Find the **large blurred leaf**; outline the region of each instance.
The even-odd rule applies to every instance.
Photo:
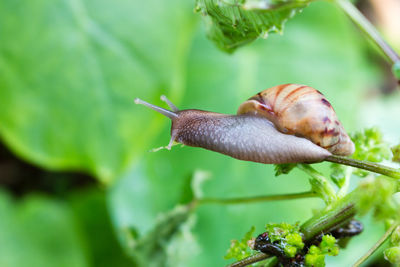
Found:
[[[270,32],[282,32],[284,23],[309,4],[313,0],[224,0],[196,0],[196,10],[201,12],[207,25],[209,38],[214,41],[219,48],[228,52],[232,52],[237,48],[255,40],[259,37],[266,38]]]
[[[68,168],[80,169],[91,172],[105,181],[109,181],[131,164],[133,157],[155,133],[159,123],[148,119],[150,113],[133,105],[133,97],[139,96],[151,99],[158,98],[162,90],[168,90],[175,100],[183,92],[185,77],[184,64],[194,25],[193,4],[185,0],[157,1],[96,0],[78,1],[47,0],[27,1],[1,0],[0,5],[0,136],[21,156],[28,160],[49,168],[63,169]]]
[[[150,232],[139,238],[132,237],[129,243],[131,243],[130,252],[139,266],[159,267],[164,266],[172,267],[179,266],[187,266],[186,261],[193,257],[197,251],[197,244],[191,233],[191,228],[194,220],[191,216],[191,210],[186,206],[178,206],[167,213],[161,215]]]
[[[75,223],[73,214],[66,205],[60,202],[54,201],[48,198],[31,196],[25,199],[21,202],[15,202],[6,194],[0,190],[0,266],[5,267],[23,267],[27,266],[38,267],[52,267],[56,266],[63,267],[73,267],[89,266],[84,240],[80,236],[79,228]]]
[[[169,201],[164,202],[166,209],[161,209],[153,206],[158,204],[152,200],[164,198],[155,192],[144,178],[141,168],[136,168],[127,176],[122,178],[110,191],[110,210],[118,233],[121,241],[138,266],[188,266],[188,261],[192,260],[197,251],[197,242],[193,237],[191,231],[194,221],[193,213],[189,206],[185,205],[179,205],[177,206]],[[190,188],[185,188],[185,191],[190,190]]]
[[[104,190],[84,190],[74,193],[69,196],[68,202],[81,229],[80,234],[85,239],[86,249],[90,263],[90,266],[97,267],[107,267],[111,266],[116,267],[123,267],[132,266],[133,264],[130,258],[125,253],[115,234],[107,208]]]

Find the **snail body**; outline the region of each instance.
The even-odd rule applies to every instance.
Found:
[[[167,148],[171,147],[174,141],[190,146],[199,147],[218,152],[241,160],[270,164],[294,163],[305,162],[310,163],[322,161],[334,153],[312,142],[312,138],[305,138],[301,135],[284,126],[274,124],[279,120],[270,119],[260,112],[256,112],[253,108],[258,108],[260,104],[255,102],[245,103],[249,101],[257,100],[252,98],[239,107],[238,115],[229,115],[206,111],[192,109],[184,110],[179,110],[163,95],[162,100],[168,104],[171,110],[164,109],[139,99],[135,99],[135,103],[145,105],[159,112],[168,117],[172,120],[171,135],[171,140]],[[266,90],[255,96],[256,97],[263,94]],[[288,129],[286,133],[284,129]]]

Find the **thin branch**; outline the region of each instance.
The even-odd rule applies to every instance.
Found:
[[[347,193],[350,185],[350,182],[351,176],[353,172],[353,168],[349,166],[348,165],[345,169],[345,175],[344,182],[342,186],[339,190],[337,194],[338,197],[340,198],[344,197]]]
[[[379,240],[375,243],[373,247],[368,250],[366,254],[361,257],[353,266],[353,267],[357,267],[359,266],[367,260],[383,243],[388,239],[399,224],[400,223],[393,223],[392,225]]]
[[[307,164],[298,164],[297,166],[298,168],[306,173],[311,176],[310,180],[309,180],[313,190],[315,192],[328,204],[332,203],[337,200],[337,198],[335,190],[331,182],[323,175]]]
[[[334,207],[326,210],[314,216],[303,224],[301,227],[301,231],[304,235],[304,239],[307,241],[311,240],[320,234],[327,233],[344,224],[348,222],[355,216],[356,212],[356,208],[353,202],[348,200],[351,199],[347,196],[341,200],[347,199],[344,201],[339,201],[340,203]]]
[[[270,255],[263,253],[258,253],[253,255],[239,261],[233,263],[229,265],[226,266],[229,267],[243,267],[254,263],[259,262],[266,259],[271,257]]]
[[[221,198],[205,198],[194,200],[199,204],[221,204],[225,205],[230,204],[246,204],[250,203],[266,201],[287,200],[306,198],[318,197],[317,194],[311,191],[306,191],[308,192],[293,193],[289,194],[269,195],[258,196],[238,198],[229,198],[225,199]]]
[[[386,41],[382,37],[376,29],[365,17],[350,1],[346,0],[333,0],[350,18],[378,47],[387,57],[391,62],[393,64],[400,61],[400,57]]]
[[[400,179],[400,170],[385,166],[375,163],[364,161],[349,158],[341,156],[333,155],[332,155],[325,159],[325,161],[327,161],[337,163],[354,167],[362,169],[381,174],[397,179]]]

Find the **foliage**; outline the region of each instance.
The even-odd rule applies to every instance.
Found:
[[[399,219],[400,213],[399,215],[400,206],[394,201],[393,197],[394,193],[398,191],[397,186],[397,182],[385,177],[386,176],[381,176],[376,178],[370,177],[360,182],[359,189],[357,192],[357,204],[360,214],[362,215],[371,210],[373,210],[373,215],[378,219]]]
[[[345,168],[344,166],[339,164],[334,163],[332,164],[331,165],[331,171],[330,176],[333,182],[340,188],[344,185],[346,179],[345,170],[346,166]]]
[[[321,242],[318,247],[314,245],[311,246],[308,252],[305,257],[305,262],[306,266],[321,267],[325,266],[325,257],[326,255],[333,256],[337,256],[339,252],[339,247],[336,243],[336,239],[331,235],[324,235]]]
[[[275,166],[275,175],[285,174],[289,173],[295,166],[310,175],[309,180],[313,191],[328,204],[326,209],[328,213],[338,207],[343,206],[345,212],[348,201],[354,200],[359,214],[363,215],[372,210],[374,217],[379,220],[399,220],[399,216],[400,204],[394,199],[395,194],[398,190],[398,181],[385,176],[380,176],[376,177],[372,174],[365,178],[353,192],[343,197],[347,192],[348,183],[352,170],[345,166],[337,164],[331,164],[331,170],[330,175],[333,181],[340,189],[338,194],[342,192],[342,197],[337,198],[336,193],[324,175],[308,165],[304,164],[283,164]],[[380,161],[390,158],[389,152],[389,145],[383,140],[382,135],[377,129],[368,129],[364,131],[356,133],[353,138],[357,149],[355,153],[356,157],[361,158],[367,157],[376,161]],[[266,233],[259,236],[266,235],[266,240],[262,239],[258,242],[267,242],[267,246],[263,244],[255,247],[262,249],[264,245],[269,252],[269,245],[276,246],[282,250],[288,258],[293,258],[304,246],[300,232],[296,236],[301,243],[299,247],[292,246],[288,240],[294,240],[288,232],[291,228],[289,224],[283,223],[279,225],[273,224],[268,225]],[[339,248],[336,244],[336,239],[331,235],[324,235],[318,246],[314,245],[310,246],[305,256],[305,262],[306,266],[325,266],[325,255],[336,256],[339,252]],[[396,260],[396,248],[391,248],[386,251],[385,257],[393,261]],[[358,231],[349,231],[350,236],[361,233]],[[322,213],[315,215],[319,221],[318,217],[323,217]],[[394,234],[391,239],[397,239]],[[338,232],[348,231],[343,229]]]
[[[132,105],[134,96],[159,97],[160,87],[165,88],[178,98],[182,92],[183,68],[187,49],[195,21],[191,13],[192,4],[177,0],[169,1],[147,1],[141,5],[136,1],[125,1],[111,2],[102,0],[94,2],[68,1],[39,1],[35,3],[24,1],[20,3],[9,0],[0,3],[0,33],[3,37],[0,42],[0,82],[1,86],[0,109],[0,135],[21,157],[51,169],[74,169],[89,172],[108,184],[126,170],[137,155],[140,147],[144,148],[160,128],[158,121],[148,122],[149,114]],[[140,10],[140,14],[153,14],[153,16],[133,16],[131,10]],[[145,34],[147,38],[132,38],[132,33]],[[109,16],[108,10],[112,10],[116,16]],[[168,25],[169,31],[158,25]],[[169,9],[181,12],[164,12]],[[159,6],[158,12],[154,11],[154,6]]]
[[[209,38],[216,43],[219,48],[228,52],[232,52],[237,48],[253,41],[259,37],[267,38],[268,34],[272,32],[276,32],[281,33],[285,22],[299,12],[311,2],[311,0],[228,0],[228,1],[214,0],[196,0],[196,10],[202,14],[207,27]]]
[[[393,232],[390,239],[390,243],[391,247],[387,248],[384,252],[385,259],[392,263],[397,265],[400,264],[400,226],[397,226]]]
[[[356,132],[351,135],[352,140],[355,145],[355,151],[351,158],[360,160],[364,160],[374,162],[381,162],[390,159],[392,156],[390,145],[383,139],[383,134],[379,129],[375,127],[376,128],[368,128],[361,131]],[[332,164],[331,169],[332,171],[330,176],[334,182],[338,187],[341,187],[345,181],[346,171],[346,167],[342,165]],[[361,177],[365,177],[370,173],[366,171],[361,169],[355,169],[351,172],[354,174]]]
[[[253,254],[253,252],[250,248],[249,243],[252,239],[252,235],[254,234],[255,229],[254,225],[243,237],[240,242],[237,240],[233,240],[231,241],[231,245],[226,254],[224,258],[227,259],[231,259],[233,258],[237,260],[240,260],[244,258],[248,257]]]
[[[300,235],[299,227],[298,223],[293,225],[286,223],[275,224],[267,224],[265,228],[267,234],[270,241],[279,247],[283,250],[286,256],[291,258],[295,256],[302,248],[303,250],[304,245],[301,234]]]
[[[110,266],[123,267],[132,263],[122,250],[114,234],[107,212],[104,193],[94,190],[70,194],[66,200],[56,199],[47,196],[31,195],[21,199],[17,199],[0,189],[0,230],[0,266],[50,266],[66,266],[80,266],[84,267],[93,266]]]
[[[262,214],[258,205],[232,208],[211,207],[198,209],[199,224],[192,228],[195,219],[185,210],[173,210],[177,203],[188,204],[196,194],[182,181],[199,168],[208,170],[217,178],[207,184],[207,194],[234,196],[242,193],[272,194],[282,189],[294,191],[307,186],[305,174],[290,174],[278,182],[271,179],[274,170],[263,165],[241,162],[208,152],[187,148],[148,154],[148,150],[166,142],[167,130],[160,117],[133,105],[132,99],[139,96],[156,104],[160,94],[166,94],[177,104],[183,102],[184,106],[233,113],[236,105],[254,93],[270,86],[293,81],[317,87],[330,98],[345,125],[351,129],[364,126],[356,116],[361,104],[356,101],[351,105],[340,99],[361,99],[365,89],[375,85],[381,74],[369,61],[367,49],[343,14],[327,3],[314,3],[287,25],[284,36],[270,36],[267,42],[258,42],[230,56],[217,52],[205,39],[202,28],[196,24],[198,15],[192,13],[192,1],[104,1],[18,1],[6,0],[0,2],[0,135],[3,142],[20,158],[41,167],[56,170],[69,170],[89,173],[103,183],[95,188],[98,195],[94,197],[88,192],[71,192],[70,199],[59,199],[54,196],[29,195],[15,202],[1,199],[0,204],[3,210],[0,232],[1,252],[0,265],[15,267],[26,266],[26,262],[39,266],[128,266],[134,264],[157,264],[176,266],[190,262],[192,266],[211,266],[224,264],[221,255],[227,240],[239,232],[244,223],[259,225],[285,217],[288,221],[308,219],[310,208],[316,208],[320,202],[264,204]],[[259,14],[262,23],[249,27],[248,35],[240,36],[227,20],[223,31],[212,22],[222,46],[232,49],[240,45],[237,41],[249,42],[270,31],[281,31],[284,21],[305,6],[309,1],[277,1],[263,1],[277,5],[268,10],[240,10],[241,15]],[[197,241],[207,256],[195,256]],[[343,257],[345,267],[354,257]],[[227,0],[219,7],[228,10]],[[296,243],[296,236],[289,236],[290,242]],[[262,1],[248,1],[248,6],[256,4]],[[120,245],[131,258],[125,257]],[[226,38],[225,32],[235,33]],[[342,73],[351,73],[351,79]]]
[[[383,135],[378,128],[370,128],[365,130],[362,132],[357,132],[352,135],[352,139],[354,143],[356,148],[355,152],[352,157],[359,160],[364,160],[374,162],[380,162],[391,157],[391,152],[390,147],[388,143],[383,140]]]
[[[195,240],[191,233],[191,228],[194,218],[190,216],[192,211],[186,206],[179,206],[167,213],[160,216],[153,229],[143,237],[137,236],[136,231],[132,232],[127,232],[127,244],[129,244],[128,251],[132,256],[138,266],[185,266],[185,260],[188,260],[188,255],[194,255],[197,251],[196,241]]]
[[[395,162],[400,162],[400,143],[399,145],[392,147],[391,150],[393,154],[393,156],[392,160]]]
[[[389,248],[384,251],[385,259],[386,259],[390,262],[394,264],[400,264],[400,246],[396,246],[398,247],[393,247]]]

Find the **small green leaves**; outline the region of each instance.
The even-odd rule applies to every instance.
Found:
[[[392,247],[387,249],[384,251],[384,255],[385,259],[392,263],[393,264],[400,264],[400,246],[395,246],[397,247]]]
[[[370,128],[365,130],[362,132],[357,132],[352,135],[352,139],[356,147],[355,152],[352,157],[359,160],[364,160],[374,162],[380,162],[386,159],[390,159],[392,154],[389,144],[384,141],[382,133],[380,132],[378,128]],[[353,173],[361,177],[365,177],[369,173],[360,169],[356,169]]]
[[[297,252],[297,248],[293,246],[288,245],[284,247],[284,251],[285,255],[291,258],[295,256]]]
[[[303,248],[304,246],[301,235],[298,233],[291,233],[286,236],[286,240],[287,244],[284,249],[284,251],[287,256],[292,258],[293,257],[297,254],[298,250]]]
[[[303,248],[304,247],[304,243],[303,243],[301,235],[298,233],[291,233],[286,236],[286,240],[288,244],[299,248]]]
[[[400,61],[398,61],[394,63],[392,67],[392,71],[395,77],[399,80],[400,80]]]
[[[331,172],[330,176],[333,182],[340,188],[344,185],[346,179],[345,172],[345,166],[338,164],[334,163],[332,164],[331,165]]]
[[[392,246],[384,251],[384,258],[393,264],[400,264],[400,226],[397,226],[397,227],[393,232],[391,236],[390,242]]]
[[[208,37],[221,49],[227,52],[232,52],[237,48],[253,41],[259,37],[266,38],[270,32],[282,32],[284,23],[307,6],[310,0],[227,0],[223,1],[219,0],[197,0],[196,3],[195,11],[200,12],[205,20],[208,32]]]
[[[380,162],[386,159],[390,159],[391,153],[389,146],[383,139],[382,133],[380,132],[378,128],[370,128],[365,130],[362,132],[357,132],[352,135],[352,139],[355,145],[356,149],[354,155],[353,153],[353,158],[360,160],[365,160],[375,162]]]
[[[398,226],[393,232],[391,236],[391,243],[395,245],[399,245],[400,247],[400,226]]]
[[[188,206],[176,206],[175,208],[165,213],[160,215],[154,227],[149,232],[142,236],[138,236],[136,231],[133,232],[127,229],[125,239],[126,237],[127,250],[134,260],[137,266],[177,266],[176,263],[180,259],[181,263],[187,259],[183,259],[183,255],[189,251],[194,255],[197,251],[197,244],[192,235],[190,229],[193,225],[195,221],[191,210]]]
[[[400,162],[400,143],[399,145],[392,147],[391,150],[393,154],[393,156],[392,161],[396,162]]]
[[[233,258],[237,260],[241,260],[251,255],[252,255],[252,251],[249,246],[248,243],[252,238],[252,236],[255,230],[255,229],[254,225],[245,235],[241,240],[240,242],[237,240],[233,240],[231,241],[231,245],[227,252],[227,254],[223,257],[226,259],[231,259]]]
[[[336,239],[331,235],[326,235],[322,237],[322,241],[319,246],[321,250],[321,252],[330,256],[337,256],[339,252],[339,248],[336,244]]]
[[[293,225],[283,222],[285,223],[274,224],[276,223],[268,224],[265,227],[266,232],[268,232],[271,242],[274,242],[278,240],[283,240],[281,239],[286,238],[287,235],[294,233],[298,233],[299,232],[299,228],[298,224]]]
[[[309,180],[310,183],[313,191],[316,193],[328,204],[335,202],[337,199],[336,193],[332,185],[327,179],[327,178],[313,168],[309,165],[305,164],[299,164],[298,167],[312,177]]]
[[[374,217],[378,219],[388,219],[398,217],[399,215],[398,209],[399,209],[392,196],[396,192],[397,188],[397,183],[391,179],[387,178],[384,176],[380,176],[375,178],[371,177],[364,180],[360,183],[358,193],[357,200],[357,207],[361,216],[366,213],[370,210],[373,210]]]
[[[286,223],[282,223],[278,224],[266,224],[266,233],[268,233],[268,237],[271,242],[275,244],[282,249],[287,257],[291,258],[295,256],[299,251],[299,250],[303,249],[304,245],[299,229],[299,225],[297,224],[294,225]]]
[[[305,262],[306,266],[321,267],[325,266],[325,255],[333,256],[337,256],[339,252],[339,248],[337,244],[336,243],[336,239],[331,235],[324,235],[321,242],[318,247],[314,245],[311,246],[308,252],[305,257]]]
[[[317,246],[313,245],[312,245],[309,250],[309,252],[305,257],[305,262],[306,266],[321,267],[325,266],[325,257],[322,253],[321,255],[321,251]]]

